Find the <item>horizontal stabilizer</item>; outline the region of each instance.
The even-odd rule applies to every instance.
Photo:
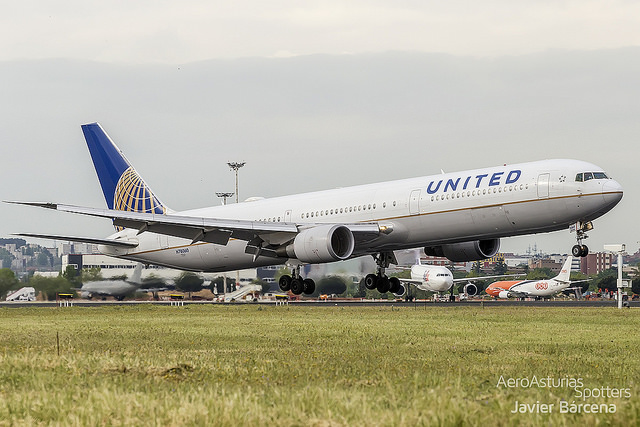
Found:
[[[90,238],[66,236],[44,234],[22,233],[13,234],[17,236],[27,237],[69,241],[83,243],[111,246],[125,248],[133,248],[138,246],[138,243],[129,241],[106,239]]]

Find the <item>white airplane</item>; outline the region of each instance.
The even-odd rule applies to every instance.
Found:
[[[540,298],[549,297],[568,288],[572,284],[585,281],[587,280],[574,281],[570,281],[570,274],[571,270],[572,256],[569,256],[562,267],[560,272],[556,277],[546,280],[503,281],[494,282],[486,288],[486,293],[492,296],[500,298],[518,298],[533,297]]]
[[[121,301],[126,296],[132,294],[139,289],[142,283],[141,276],[143,264],[139,262],[134,269],[130,280],[101,280],[84,283],[80,290],[81,297],[90,299],[94,296],[112,296]]]
[[[443,266],[426,265],[419,262],[411,267],[411,279],[406,279],[400,278],[400,283],[412,284],[418,289],[425,291],[442,294],[447,292],[451,292],[449,299],[453,302],[453,284],[467,282],[464,288],[466,294],[472,296],[477,293],[477,286],[472,282],[477,281],[491,279],[501,277],[508,277],[512,275],[483,276],[455,279],[449,269]],[[400,295],[405,292],[401,289]]]
[[[387,277],[384,270],[397,262],[393,251],[423,247],[426,254],[444,256],[453,261],[472,261],[491,257],[499,250],[500,238],[552,231],[575,227],[578,243],[572,251],[585,255],[587,248],[581,243],[594,220],[610,210],[622,199],[624,189],[598,166],[578,160],[547,160],[370,184],[178,212],[171,210],[159,200],[100,126],[94,123],[81,126],[109,209],[90,208],[54,203],[10,202],[111,219],[117,229],[116,233],[104,239],[61,236],[28,233],[21,236],[72,240],[98,244],[102,254],[191,271],[218,272],[286,263],[291,267],[292,275],[283,275],[279,283],[281,289],[296,294],[313,292],[315,285],[312,280],[302,278],[299,273],[301,264],[332,262],[371,254],[377,262],[377,272],[366,277],[366,283],[382,292],[398,290],[399,282]]]

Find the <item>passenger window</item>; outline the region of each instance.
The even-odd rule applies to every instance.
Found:
[[[583,182],[583,173],[578,173],[576,176],[575,181],[578,182]]]
[[[585,173],[584,174],[584,181],[587,181],[593,179],[593,174],[589,172]]]

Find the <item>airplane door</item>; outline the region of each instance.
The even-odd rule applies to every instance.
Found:
[[[413,190],[410,195],[409,207],[410,215],[419,214],[419,202],[421,189],[416,189],[418,190]]]
[[[284,218],[284,222],[289,223],[291,222],[291,210],[286,210],[285,213]]]
[[[550,175],[551,174],[547,173],[545,174],[541,174],[538,176],[537,189],[538,198],[541,199],[548,198],[549,196],[549,179]]]

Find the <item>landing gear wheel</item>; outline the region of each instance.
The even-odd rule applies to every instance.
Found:
[[[364,282],[364,284],[367,289],[371,290],[376,289],[377,285],[378,276],[374,274],[369,274],[365,277]]]
[[[282,291],[286,292],[290,290],[291,288],[292,277],[288,275],[284,275],[280,277],[279,282],[279,287]]]
[[[390,283],[389,278],[385,276],[382,276],[378,278],[377,285],[377,290],[382,294],[388,292],[390,287]]]
[[[398,264],[397,260],[393,252],[382,252],[378,254],[372,255],[377,265],[377,274],[368,274],[365,278],[364,282],[366,288],[370,290],[377,289],[379,292],[384,294],[390,290],[391,284],[389,279],[385,274],[385,269],[389,267],[390,264]]]
[[[585,257],[588,255],[589,251],[587,246],[585,245],[574,245],[572,248],[572,255],[575,257]]]
[[[291,280],[291,292],[296,295],[299,295],[303,293],[304,289],[304,285],[303,280],[299,279],[300,278],[296,278]]]
[[[311,279],[304,279],[303,282],[303,290],[304,294],[308,295],[312,294],[315,290],[315,282]]]
[[[401,285],[400,280],[396,277],[392,277],[388,279],[390,283],[389,292],[390,292],[397,295],[401,295],[400,290],[402,286]]]

